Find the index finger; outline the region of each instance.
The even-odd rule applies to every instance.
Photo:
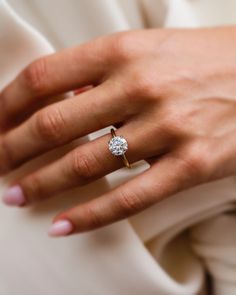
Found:
[[[31,107],[35,104],[39,104],[40,100],[43,100],[47,97],[60,94],[84,86],[97,84],[100,79],[101,81],[106,70],[106,60],[105,56],[106,52],[103,37],[70,49],[63,50],[63,51],[40,58],[29,65],[0,93],[0,105],[1,111],[0,126],[3,130],[18,115],[22,116],[27,108]]]

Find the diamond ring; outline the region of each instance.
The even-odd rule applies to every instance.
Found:
[[[117,156],[121,156],[124,163],[127,168],[131,168],[130,164],[125,155],[125,153],[128,149],[128,143],[124,137],[122,136],[117,136],[114,129],[112,128],[110,132],[111,132],[112,138],[109,140],[108,145],[109,149],[113,155]]]

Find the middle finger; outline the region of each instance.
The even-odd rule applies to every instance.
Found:
[[[15,185],[9,189],[4,198],[6,203],[12,205],[20,205],[37,201],[47,198],[62,192],[91,182],[116,170],[124,166],[122,159],[112,155],[107,146],[111,137],[110,133],[95,139],[76,148],[60,159],[17,181]],[[129,122],[116,131],[116,135],[122,135],[128,139],[129,148],[126,155],[130,163],[158,154],[158,149],[161,150],[167,143],[167,139],[160,135],[163,138],[156,144],[146,144],[154,141],[151,135],[145,136],[142,131],[138,129],[135,122]]]

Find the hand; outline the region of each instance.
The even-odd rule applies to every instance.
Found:
[[[125,32],[99,38],[83,45],[41,58],[27,67],[0,95],[1,119],[0,158],[2,175],[35,157],[47,151],[66,144],[75,139],[110,125],[118,126],[117,135],[122,135],[128,140],[129,148],[126,154],[131,163],[144,159],[150,163],[150,168],[132,179],[99,197],[57,215],[50,231],[51,235],[65,235],[94,229],[111,223],[136,213],[161,200],[187,188],[228,176],[236,172],[236,27],[207,29],[159,29]],[[122,167],[122,160],[112,155],[107,144],[111,137],[110,133],[79,146],[58,160],[19,180],[6,192],[4,199],[7,204],[16,205],[27,205],[75,187],[86,184]],[[51,97],[89,85],[94,85],[88,91],[78,94],[65,100],[52,103]]]

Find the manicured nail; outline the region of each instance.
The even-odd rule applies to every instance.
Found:
[[[5,194],[3,196],[3,201],[6,205],[15,206],[19,206],[24,204],[26,200],[22,190],[20,186],[13,186],[6,190]]]
[[[72,232],[73,231],[73,227],[72,223],[68,220],[59,220],[52,224],[51,228],[49,229],[48,234],[53,237],[64,236],[65,236]]]

